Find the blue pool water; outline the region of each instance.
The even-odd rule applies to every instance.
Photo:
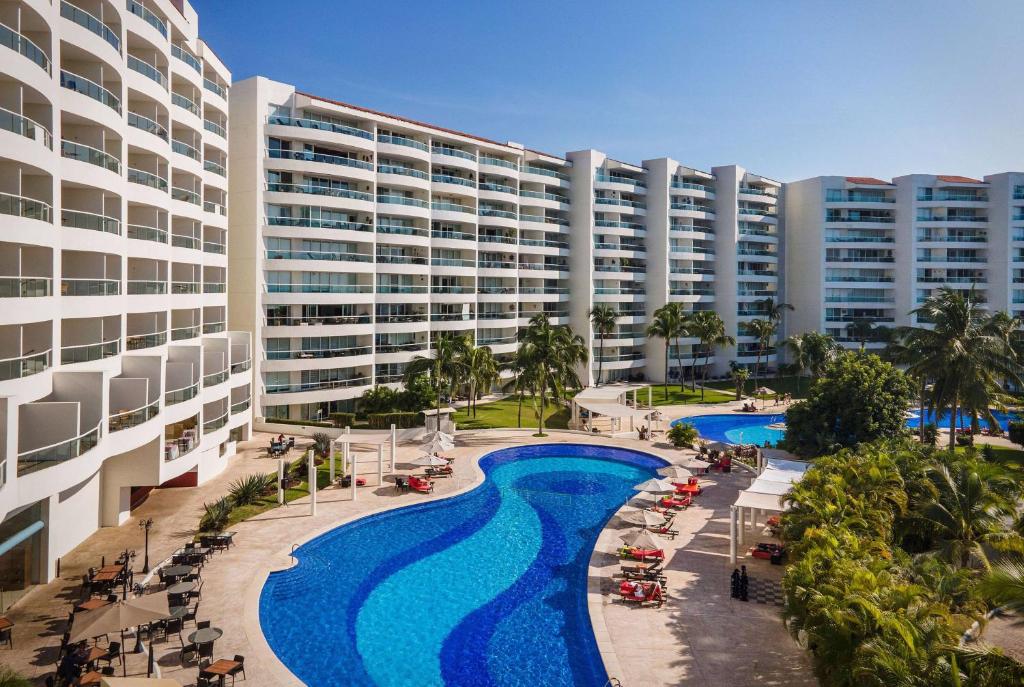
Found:
[[[711,441],[720,441],[732,444],[754,444],[762,447],[767,440],[773,445],[783,438],[784,430],[770,429],[768,425],[786,421],[784,414],[761,415],[736,413],[698,416],[677,420],[672,423],[686,422],[695,426],[700,436]]]
[[[323,687],[338,685],[520,687],[571,685],[600,687],[607,679],[593,635],[586,603],[588,563],[597,536],[608,519],[634,492],[632,486],[651,477],[666,462],[648,454],[616,448],[563,444],[516,447],[487,454],[479,464],[488,477],[479,487],[457,497],[415,505],[364,518],[321,536],[296,550],[297,566],[269,576],[260,598],[260,623],[269,645],[286,666],[308,686]]]
[[[1020,415],[1016,413],[1010,413],[994,409],[993,414],[1003,431],[1007,430],[1010,421],[1017,421],[1021,419]],[[914,413],[914,417],[907,419],[907,427],[916,428],[920,426],[920,422],[919,411],[915,409],[910,412]],[[950,417],[949,411],[945,411],[939,418],[937,423],[940,428],[948,428]],[[935,422],[933,414],[926,411],[925,416],[925,420],[926,424]],[[970,427],[970,417],[966,415],[962,419],[963,426]],[[982,420],[982,427],[986,427],[986,422]],[[961,423],[958,418],[958,425]]]

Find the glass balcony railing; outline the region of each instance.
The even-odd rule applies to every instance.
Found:
[[[519,171],[519,164],[515,162],[489,156],[481,155],[478,159],[479,163],[494,166],[505,168],[516,171]]]
[[[373,164],[354,157],[317,153],[309,151],[297,150],[285,150],[277,148],[270,148],[266,151],[271,159],[288,159],[311,162],[317,162],[370,170],[374,169]]]
[[[128,335],[126,338],[126,350],[141,350],[155,347],[163,345],[167,342],[167,332],[156,332],[154,333],[139,335]]]
[[[628,185],[645,189],[646,185],[643,181],[619,175],[610,174],[599,172],[595,172],[595,181],[599,182],[616,183]]]
[[[202,74],[202,66],[199,59],[178,45],[172,44],[171,49],[172,56],[182,61],[200,74]]]
[[[49,223],[51,221],[52,209],[49,204],[30,198],[0,192],[0,214],[39,220]]]
[[[200,282],[184,281],[171,281],[171,294],[199,294],[201,291],[201,286]]]
[[[428,201],[410,197],[395,195],[385,195],[377,194],[377,202],[382,203],[402,205],[424,208],[428,208]]]
[[[431,202],[431,209],[439,211],[456,212],[470,214],[474,214],[476,210],[472,207],[450,202],[436,201]]]
[[[518,217],[516,213],[512,211],[495,208],[481,207],[478,212],[479,216],[486,217],[495,217],[509,219],[517,219]]]
[[[248,371],[251,367],[251,359],[247,359],[240,362],[232,363],[230,367],[230,374],[239,374]]]
[[[211,160],[204,160],[203,165],[204,170],[211,172],[223,177],[226,177],[226,168],[222,165]]]
[[[171,195],[172,199],[200,206],[202,205],[201,197],[198,192],[183,188],[177,187],[170,187]]]
[[[569,178],[568,174],[544,168],[526,165],[522,170],[525,173],[535,174],[558,179],[563,180],[568,180]]]
[[[222,243],[209,241],[203,241],[202,248],[203,252],[214,254],[226,254],[226,245]]]
[[[429,287],[425,286],[402,285],[382,284],[378,284],[375,292],[384,294],[403,293],[411,294],[418,293],[427,293]]]
[[[199,325],[192,325],[173,328],[171,330],[171,341],[177,341],[191,339],[199,336],[201,328]]]
[[[433,229],[430,233],[431,238],[454,240],[476,241],[476,235],[474,234],[464,232]]]
[[[121,284],[120,280],[108,279],[72,279],[66,278],[61,280],[61,296],[104,296],[119,295],[121,292]]]
[[[52,149],[52,136],[49,131],[33,120],[9,110],[0,107],[0,128],[20,135],[32,140],[40,140],[47,148]]]
[[[6,381],[12,379],[17,379],[40,373],[51,367],[51,350],[47,349],[46,351],[0,360],[0,381]]]
[[[142,170],[131,168],[127,168],[127,180],[130,182],[154,188],[166,192],[168,189],[168,183],[166,179],[153,173]]]
[[[62,157],[89,163],[119,174],[121,170],[121,163],[117,158],[101,150],[92,147],[66,140],[61,140],[61,153]]]
[[[4,24],[0,23],[0,43],[27,58],[44,70],[47,74],[51,73],[50,60],[46,53],[30,39]]]
[[[384,143],[408,147],[426,152],[430,151],[428,145],[421,142],[407,137],[390,135],[378,135],[376,140],[380,143]]]
[[[452,175],[442,174],[432,174],[430,178],[434,183],[445,183],[455,185],[459,185],[471,188],[476,188],[476,182],[472,179]]]
[[[165,392],[165,406],[173,405],[193,399],[198,395],[199,389],[199,382],[187,386]]]
[[[209,322],[203,324],[202,329],[203,334],[210,334],[217,333],[225,331],[225,322]]]
[[[267,124],[292,126],[303,128],[322,130],[349,135],[368,140],[373,140],[373,132],[346,125],[325,121],[276,115],[269,115]]]
[[[147,23],[157,30],[164,38],[167,38],[167,30],[165,22],[151,11],[135,0],[127,0],[126,7],[129,12],[141,18]]]
[[[272,283],[267,285],[267,292],[273,293],[372,293],[374,288],[370,285],[354,284],[315,284],[311,283],[301,284],[284,284]]]
[[[100,427],[98,426],[74,438],[44,447],[24,452],[18,454],[18,463],[17,471],[19,476],[30,474],[49,467],[77,458],[95,447],[98,443],[100,436]]]
[[[238,402],[232,404],[230,411],[232,415],[244,412],[248,410],[251,403],[250,399],[245,399],[245,400]]]
[[[270,216],[266,218],[266,224],[273,226],[282,226],[316,228],[325,228],[367,232],[372,231],[371,225],[364,223],[343,220],[303,217]]]
[[[373,200],[373,194],[346,188],[341,188],[323,185],[268,182],[267,191],[317,195],[357,200],[369,202]]]
[[[107,342],[69,346],[62,347],[61,352],[61,364],[65,365],[84,362],[88,362],[108,358],[117,355],[120,351],[120,344],[119,339]]]
[[[559,195],[550,193],[525,190],[521,190],[518,194],[522,197],[553,201],[563,204],[569,204],[570,202],[569,198]]]
[[[221,85],[210,79],[204,77],[203,82],[204,88],[212,92],[226,100],[227,98],[227,89]]]
[[[204,211],[225,216],[227,215],[227,209],[225,205],[211,201],[204,201],[202,204]]]
[[[517,195],[517,191],[514,187],[502,184],[491,182],[482,182],[477,185],[480,190],[490,191],[504,193],[512,195]]]
[[[126,293],[130,295],[152,295],[165,294],[167,291],[167,285],[165,281],[159,280],[127,280],[126,285]]]
[[[226,284],[223,282],[203,282],[203,294],[207,293],[211,294],[218,293],[225,293],[226,289]]]
[[[714,189],[709,186],[697,183],[677,181],[672,181],[670,184],[670,188],[674,189],[693,190],[708,193],[714,193]],[[740,192],[744,192],[741,187]]]
[[[270,394],[279,393],[291,393],[307,391],[312,391],[363,386],[368,386],[372,381],[370,377],[366,376],[358,377],[359,376],[346,379],[334,379],[324,380],[294,384],[266,384],[265,389],[266,393]]]
[[[377,172],[381,174],[390,174],[404,176],[426,180],[430,177],[426,172],[409,167],[390,164],[377,165]]]
[[[498,235],[490,234],[480,234],[478,238],[478,242],[489,243],[497,243],[513,245],[517,242],[515,236]]]
[[[427,237],[429,231],[423,228],[403,225],[396,225],[378,224],[376,227],[376,233]]]
[[[605,197],[600,196],[595,198],[595,203],[603,205],[612,205],[642,209],[646,208],[646,204],[638,201],[633,201],[621,198]]]
[[[146,77],[155,82],[166,90],[168,86],[167,77],[155,66],[132,55],[127,55],[127,64],[128,68]]]
[[[61,209],[61,227],[84,229],[120,235],[121,231],[121,223],[119,219],[98,214],[67,209]]]
[[[182,108],[190,112],[198,117],[201,117],[201,111],[197,104],[189,98],[181,94],[171,92],[171,102],[177,106]]]
[[[203,386],[204,388],[216,385],[227,381],[229,374],[229,370],[225,369],[217,372],[204,375],[203,380]]]
[[[121,114],[121,100],[109,90],[91,80],[64,70],[60,71],[61,86],[89,97],[109,107]]]
[[[459,158],[475,162],[478,158],[475,154],[449,147],[441,146],[433,146],[431,149],[432,154],[443,155]]]
[[[220,136],[223,138],[227,138],[226,129],[221,125],[211,120],[204,119],[204,129]]]
[[[378,254],[375,261],[380,264],[411,264],[424,265],[428,264],[428,259],[425,257],[408,255],[392,254]]]
[[[201,158],[199,151],[192,146],[184,142],[176,140],[171,140],[171,147],[174,152],[185,156],[198,162]]]
[[[171,234],[171,245],[175,247],[198,250],[201,250],[201,240],[198,238],[193,236],[177,234]]]
[[[599,227],[616,228],[631,229],[641,231],[646,228],[641,224],[623,221],[603,220],[595,220],[595,225]]]
[[[120,412],[109,416],[108,421],[108,431],[112,433],[135,427],[155,418],[159,412],[159,402],[154,402],[143,407],[133,410]]]
[[[169,140],[167,130],[157,122],[145,116],[129,111],[127,114],[127,121],[128,125],[142,130],[157,136],[166,142]]]
[[[452,267],[471,267],[475,266],[474,260],[449,258],[435,258],[431,258],[431,266]]]
[[[46,297],[52,295],[52,279],[45,277],[0,277],[0,298]]]
[[[432,285],[430,288],[431,293],[440,294],[465,294],[474,293],[475,289],[470,286],[446,285]]]

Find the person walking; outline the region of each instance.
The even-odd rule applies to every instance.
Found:
[[[742,565],[739,580],[739,597],[741,601],[748,601],[748,595],[749,581],[745,565]]]

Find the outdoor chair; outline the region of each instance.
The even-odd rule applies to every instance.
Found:
[[[413,490],[419,493],[433,493],[433,483],[428,480],[421,479],[414,476],[409,476],[409,487]]]
[[[211,621],[207,620],[203,621],[198,621],[197,624],[197,629],[202,629],[209,628],[211,625]]]
[[[8,628],[5,630],[0,630],[0,644],[4,643],[8,644],[9,648],[13,650],[13,628]]]
[[[182,636],[183,620],[182,618],[169,618],[164,624],[163,630],[165,639],[169,637],[172,634],[177,634],[180,644],[184,647],[184,642]]]
[[[109,666],[116,659],[120,665],[122,660],[121,651],[121,643],[116,641],[110,643],[105,654],[96,660],[106,662]]]
[[[214,645],[212,642],[210,643],[199,644],[199,656],[201,659],[204,658],[212,659],[214,649]]]
[[[246,658],[242,655],[234,655],[233,660],[239,665],[229,671],[228,674],[232,679],[232,685],[233,685],[237,674],[241,672],[243,679],[246,679],[244,664]]]
[[[199,656],[199,649],[198,645],[194,643],[191,643],[182,647],[180,653],[180,660],[183,665],[191,660],[197,660]]]
[[[193,607],[186,612],[182,619],[182,625],[189,621],[193,622],[194,625],[197,625],[196,616],[198,612],[199,605],[198,601]]]
[[[219,679],[217,676],[205,675],[201,672],[197,677],[196,687],[218,687],[219,683]]]
[[[405,478],[401,477],[395,477],[395,490],[400,493],[404,492],[408,490],[408,486]]]

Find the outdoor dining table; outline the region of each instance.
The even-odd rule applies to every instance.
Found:
[[[182,564],[176,565],[169,566],[163,569],[163,574],[164,578],[169,578],[177,581],[177,579],[191,573],[193,566],[189,565]]]
[[[211,627],[207,628],[202,628],[195,631],[188,635],[188,642],[196,644],[211,644],[223,635],[223,631],[218,628]]]
[[[91,580],[94,584],[99,583],[112,582],[116,580],[121,573],[123,569],[119,567],[115,570],[101,569],[94,574]]]
[[[107,655],[108,653],[108,649],[95,646],[90,648],[88,653],[85,657],[84,664],[91,669],[95,667],[94,665],[97,660]]]
[[[235,670],[243,664],[236,661],[227,659],[219,659],[199,672],[202,674],[217,676],[221,685],[224,683],[225,676]]]
[[[178,596],[186,594],[192,591],[196,587],[195,582],[189,581],[185,581],[183,582],[179,582],[169,587],[165,590],[169,596]]]
[[[8,618],[4,616],[0,616],[0,633],[14,627],[15,623]]]
[[[100,685],[102,681],[102,674],[95,670],[91,670],[79,677],[78,685],[83,686]]]
[[[180,605],[169,606],[169,618],[174,619],[183,618],[187,614],[189,610],[188,606]]]

